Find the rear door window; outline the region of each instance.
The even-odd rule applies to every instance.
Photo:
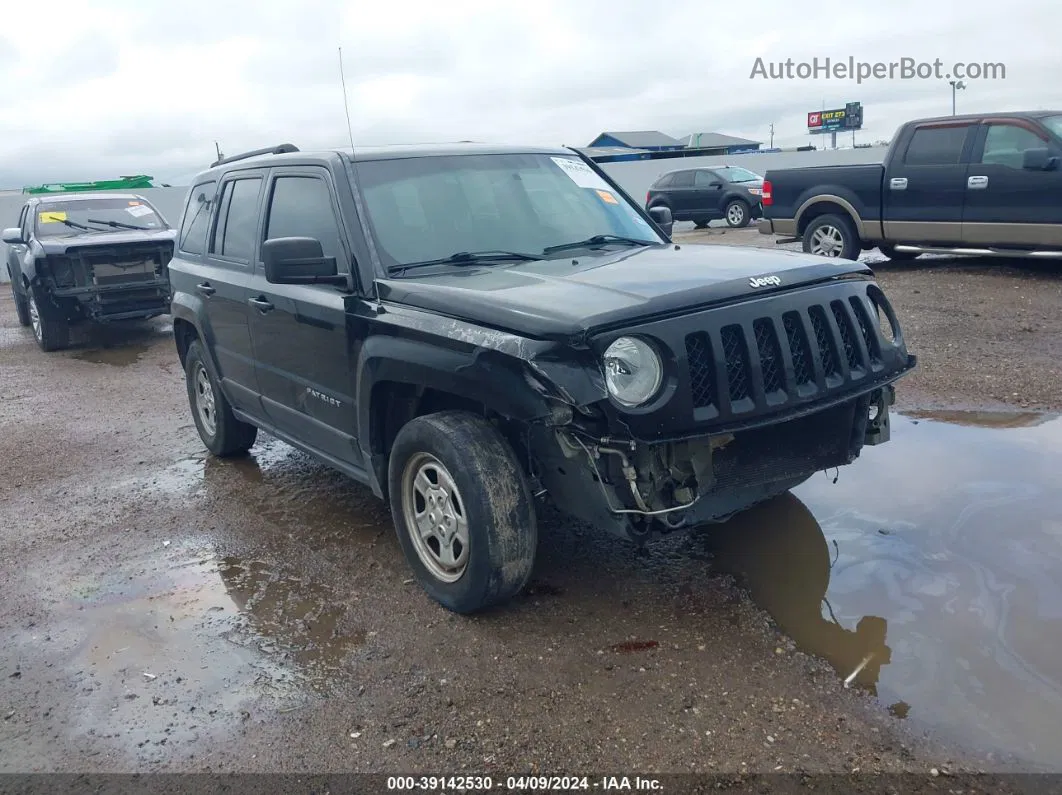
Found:
[[[956,165],[960,163],[966,138],[971,125],[952,125],[948,126],[917,128],[908,145],[904,160],[905,164],[913,166],[942,165]]]
[[[684,188],[693,187],[694,182],[693,171],[684,171],[676,173],[673,177],[670,187],[675,188]]]
[[[250,261],[254,253],[256,232],[258,225],[258,205],[261,186],[263,181],[261,177],[245,177],[227,180],[222,187],[217,220],[214,230],[210,252],[225,258],[246,262]]]

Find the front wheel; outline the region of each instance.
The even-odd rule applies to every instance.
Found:
[[[861,246],[852,223],[846,218],[831,213],[814,218],[805,229],[802,246],[804,252],[820,256],[853,260],[857,259]]]
[[[751,216],[749,207],[747,203],[739,199],[735,199],[728,204],[725,210],[725,218],[728,225],[733,228],[743,228],[749,225]]]
[[[537,526],[530,488],[511,447],[497,429],[482,418],[468,412],[448,411],[415,418],[400,429],[390,454],[388,480],[390,503],[399,542],[418,582],[433,599],[454,612],[467,614],[504,602],[521,591],[530,577],[537,547]]]
[[[210,452],[219,457],[225,457],[246,453],[254,444],[257,434],[257,428],[236,418],[225,396],[222,392],[205,358],[199,342],[195,341],[189,346],[185,360],[186,385],[194,422],[204,444]]]
[[[29,303],[27,297],[21,293],[18,288],[18,284],[14,275],[12,273],[11,287],[18,321],[21,326],[26,327],[30,327],[32,322],[29,309]]]
[[[39,347],[46,352],[61,350],[69,345],[69,322],[62,309],[54,304],[45,292],[36,285],[30,285],[27,290],[27,311],[35,339]]]

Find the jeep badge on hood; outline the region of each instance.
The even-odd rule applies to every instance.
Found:
[[[754,277],[750,278],[750,287],[757,288],[770,285],[771,286],[780,286],[782,280],[777,276],[769,276],[765,277]]]

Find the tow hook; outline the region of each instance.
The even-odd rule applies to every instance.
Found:
[[[872,394],[868,411],[867,426],[865,437],[865,444],[869,446],[880,444],[889,441],[891,436],[889,413],[888,407],[895,403],[895,389],[891,384]]]

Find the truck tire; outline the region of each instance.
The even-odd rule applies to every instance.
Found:
[[[453,612],[467,614],[504,602],[522,591],[531,574],[537,548],[537,525],[530,488],[511,447],[497,429],[478,415],[461,411],[447,411],[415,418],[400,429],[390,453],[388,479],[391,509],[399,543],[418,582],[432,598]]]
[[[194,422],[204,444],[211,453],[218,457],[227,457],[246,453],[255,443],[258,428],[236,418],[212,371],[202,352],[199,341],[193,341],[187,351],[185,361],[186,385]]]
[[[803,232],[803,252],[822,256],[856,260],[861,249],[860,241],[851,221],[842,215],[827,214],[814,218]]]
[[[746,202],[740,199],[734,199],[729,202],[726,207],[724,213],[724,217],[729,227],[736,228],[743,228],[748,226],[751,216],[750,207]]]
[[[61,308],[55,305],[44,291],[34,284],[27,289],[27,309],[33,333],[39,347],[46,352],[61,350],[69,345],[69,322]]]
[[[709,219],[694,219],[695,229],[703,229],[707,228],[710,222]]]
[[[890,260],[899,261],[905,261],[912,260],[920,256],[920,252],[897,251],[894,245],[887,244],[883,244],[877,247],[880,252]]]
[[[27,297],[20,291],[17,280],[13,274],[8,273],[11,275],[11,287],[18,321],[21,326],[26,327],[31,326],[31,320],[28,301]]]

